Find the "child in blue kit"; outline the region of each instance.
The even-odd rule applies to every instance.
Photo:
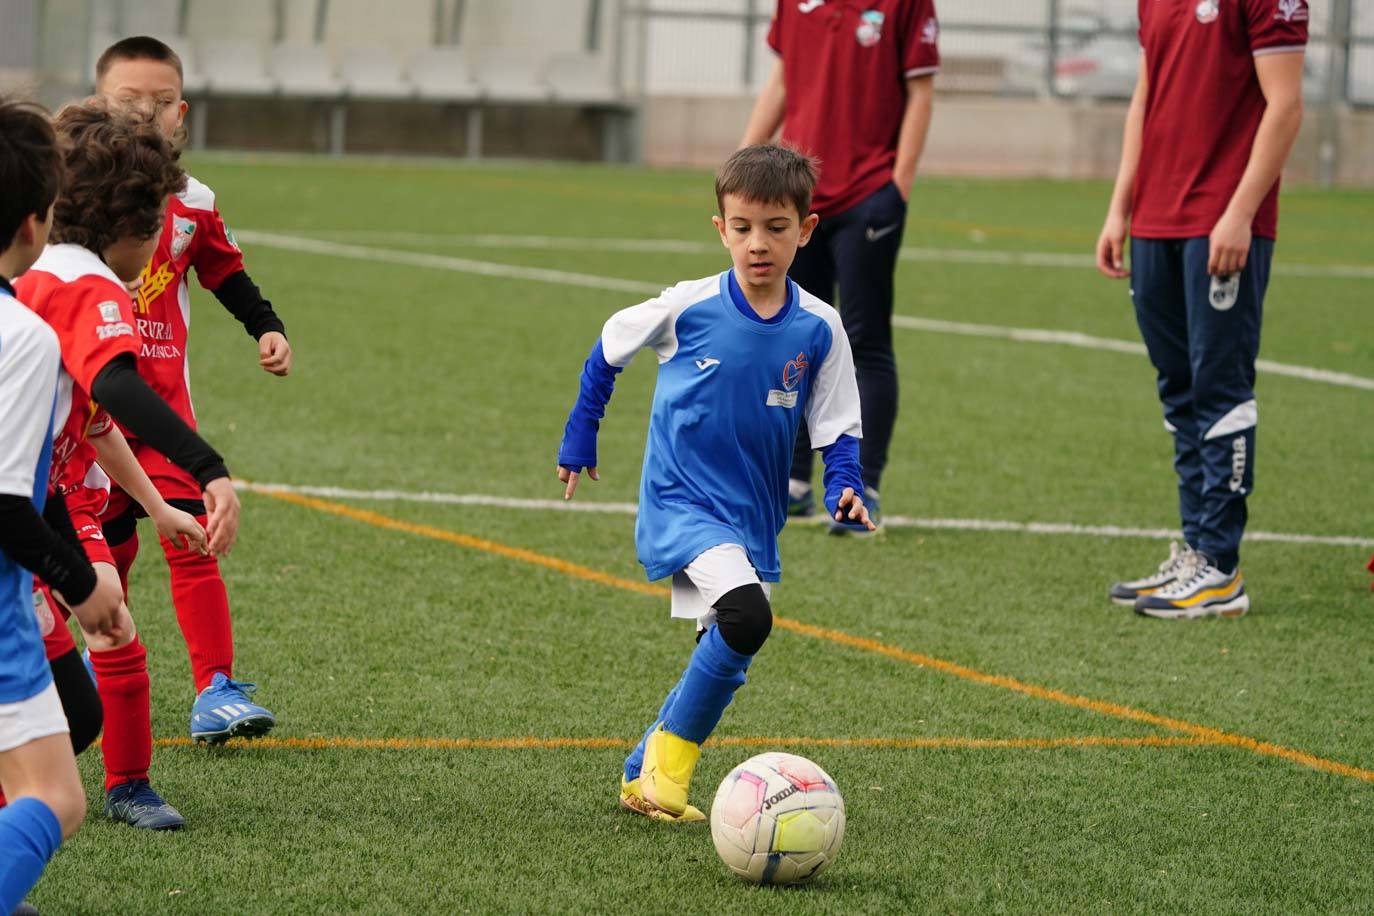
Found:
[[[702,743],[712,733],[771,629],[770,585],[781,577],[777,538],[785,522],[792,448],[799,422],[805,417],[813,445],[825,458],[826,509],[838,521],[873,530],[863,500],[859,459],[860,405],[850,347],[837,312],[786,278],[798,248],[807,243],[819,219],[809,211],[816,174],[812,160],[786,147],[765,144],[742,148],[722,166],[715,181],[719,212],[712,220],[734,264],[724,273],[681,283],[608,319],[584,366],[578,399],[570,414],[557,460],[567,499],[571,499],[583,472],[597,481],[596,436],[617,375],[640,348],[652,348],[660,364],[644,459],[636,533],[637,555],[651,580],[672,576],[672,616],[698,621],[698,644],[684,673],[624,766],[620,803],[632,811],[666,821],[703,821],[703,812],[688,804],[690,782]]]

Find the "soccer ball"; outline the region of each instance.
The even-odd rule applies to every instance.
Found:
[[[737,876],[756,883],[782,885],[806,882],[822,872],[835,860],[843,838],[846,821],[844,803],[834,781],[814,762],[796,755],[774,752],[757,755],[737,766],[721,783],[712,805],[710,821],[714,844],[721,859]]]

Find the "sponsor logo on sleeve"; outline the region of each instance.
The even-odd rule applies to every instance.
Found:
[[[34,588],[33,593],[34,610],[41,636],[45,637],[52,633],[55,626],[55,619],[47,603],[44,593],[40,590]]]
[[[1286,22],[1303,22],[1309,19],[1308,5],[1305,0],[1277,0],[1277,10],[1273,18],[1282,20]]]
[[[934,17],[928,18],[922,28],[920,42],[926,44],[934,45],[938,43],[939,29],[938,21]]]
[[[874,10],[869,10],[861,13],[860,24],[856,31],[856,39],[862,47],[873,47],[880,42],[882,35],[882,29],[885,19],[884,13]]]
[[[803,0],[798,5],[799,11],[804,14],[809,13],[825,4],[825,0]]]
[[[117,322],[121,320],[121,315],[118,303],[114,301],[106,301],[98,304],[97,308],[103,321],[107,323]]]
[[[226,239],[231,246],[237,251],[241,251],[240,247],[232,230],[226,222],[221,217],[220,222]]]

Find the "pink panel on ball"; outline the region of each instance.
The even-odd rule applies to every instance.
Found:
[[[787,756],[774,763],[774,769],[781,775],[800,789],[809,790],[829,787],[828,783],[818,768],[808,760],[794,756]]]
[[[726,799],[722,813],[722,819],[725,824],[742,829],[758,812],[764,799],[766,786],[764,780],[752,773],[744,771],[738,773],[737,778]]]

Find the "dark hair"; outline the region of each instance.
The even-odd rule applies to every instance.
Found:
[[[47,111],[36,104],[0,98],[0,252],[7,250],[12,244],[20,226],[29,215],[36,214],[41,221],[45,219],[61,188],[63,177],[63,152]]]
[[[809,214],[813,191],[817,180],[817,166],[813,158],[787,146],[775,144],[760,144],[742,148],[729,157],[717,173],[715,187],[720,214],[724,216],[724,197],[730,193],[751,201],[767,203],[791,203],[795,206],[800,217],[804,218]]]
[[[99,98],[63,107],[54,120],[57,134],[66,147],[67,184],[55,203],[52,241],[76,244],[98,253],[122,238],[146,239],[159,232],[167,197],[185,189],[187,177],[177,161],[177,155],[149,115],[114,108]]]
[[[112,64],[118,61],[133,60],[151,60],[169,64],[176,70],[179,79],[184,79],[183,67],[179,56],[166,44],[158,39],[148,36],[132,36],[121,40],[108,47],[100,56],[96,65],[96,79],[97,85],[103,79]]]

